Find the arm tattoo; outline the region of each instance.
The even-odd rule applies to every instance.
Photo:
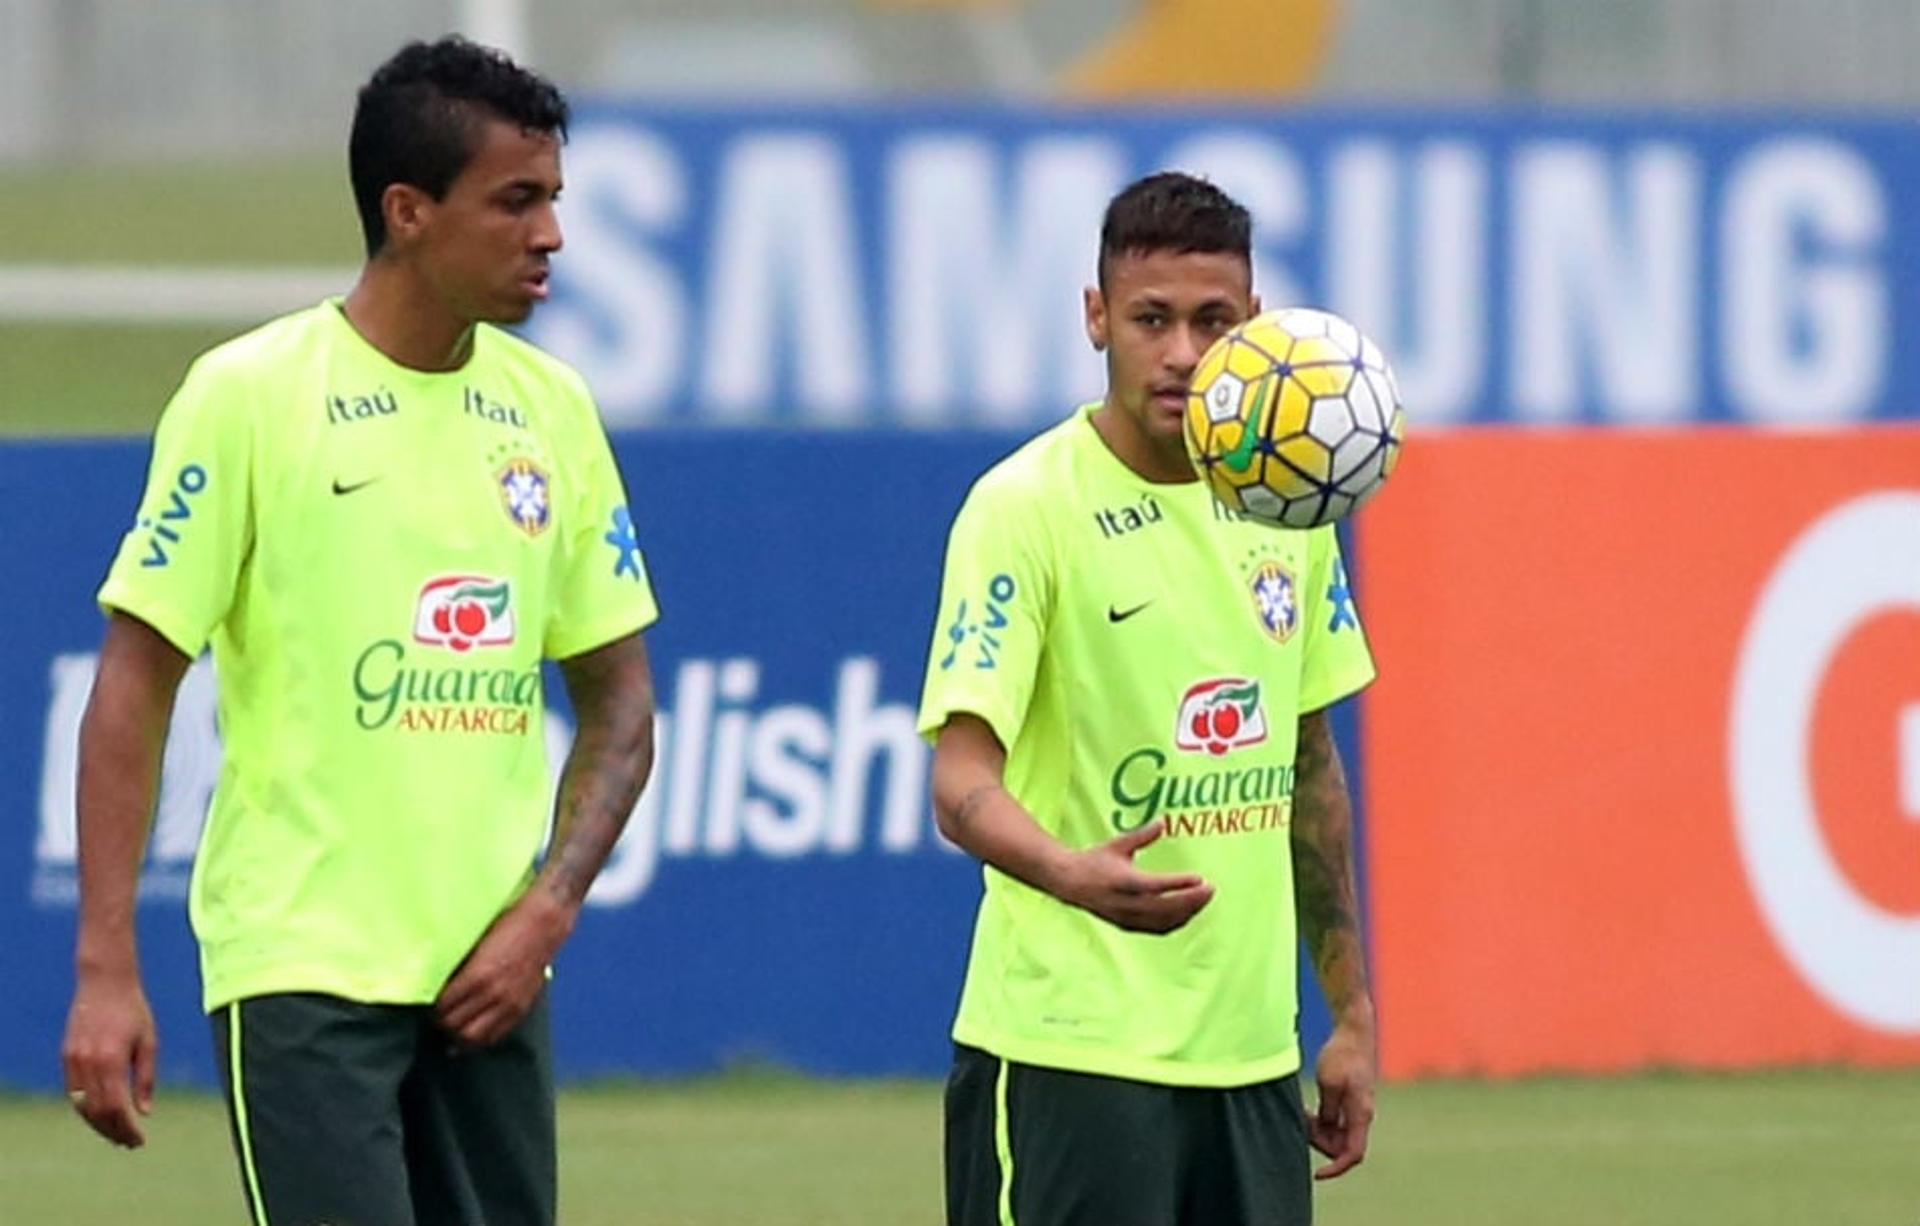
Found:
[[[1351,805],[1344,772],[1325,711],[1317,711],[1300,718],[1291,842],[1296,910],[1300,930],[1307,943],[1322,990],[1336,1017],[1348,1006],[1365,1000],[1369,994],[1363,944],[1361,938],[1351,842]]]
[[[544,887],[563,903],[579,904],[613,849],[651,771],[653,756],[653,704],[645,654],[637,635],[559,664],[578,715],[578,730],[561,776],[551,848],[540,875]]]
[[[953,819],[956,825],[963,825],[969,822],[992,796],[1004,791],[1004,787],[998,783],[978,786],[967,793],[956,810]]]

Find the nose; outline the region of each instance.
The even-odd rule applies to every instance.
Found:
[[[1203,349],[1193,327],[1186,323],[1180,323],[1171,329],[1164,360],[1169,369],[1183,377],[1189,375],[1197,364]]]
[[[541,207],[535,219],[529,245],[537,252],[544,255],[556,252],[562,248],[564,241],[556,209],[550,201]]]

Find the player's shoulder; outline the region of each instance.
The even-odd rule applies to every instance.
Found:
[[[1061,505],[1061,491],[1070,484],[1067,475],[1076,461],[1080,414],[1076,413],[1031,437],[976,478],[968,497],[969,505],[1044,519]]]
[[[576,404],[591,409],[592,399],[586,380],[572,365],[537,345],[503,328],[489,324],[480,324],[477,330],[478,344],[484,348],[485,359],[489,364],[511,370],[519,380],[536,382],[564,395]]]
[[[1309,558],[1317,562],[1332,554],[1338,554],[1340,547],[1336,524],[1330,523],[1306,529],[1282,529],[1293,533],[1304,542]]]
[[[309,351],[316,345],[325,343],[330,324],[324,312],[335,310],[331,303],[324,303],[285,314],[211,347],[196,358],[189,371],[203,378],[268,378],[286,369],[289,359]]]
[[[262,408],[280,401],[275,387],[301,375],[316,347],[329,344],[327,312],[337,309],[330,303],[324,302],[273,319],[207,349],[193,359],[169,405],[170,415],[190,414],[202,420],[228,422],[260,418]]]

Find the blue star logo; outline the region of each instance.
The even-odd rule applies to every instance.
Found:
[[[938,666],[944,671],[950,669],[954,663],[959,651],[969,634],[973,633],[976,628],[968,617],[968,604],[964,597],[960,601],[953,621],[946,631],[946,635],[950,642],[950,648]]]
[[[637,582],[643,578],[638,542],[629,509],[624,506],[615,507],[611,514],[612,528],[602,538],[615,549],[617,557],[613,572],[615,577],[630,576]]]
[[[1328,632],[1337,632],[1344,628],[1358,629],[1358,624],[1352,601],[1352,595],[1343,559],[1336,558],[1333,575],[1327,591],[1327,599],[1333,608]]]

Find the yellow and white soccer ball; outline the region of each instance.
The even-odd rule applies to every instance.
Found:
[[[1189,457],[1219,503],[1256,521],[1292,528],[1308,528],[1337,521],[1371,499],[1394,469],[1402,443],[1404,417],[1396,383],[1383,352],[1350,322],[1319,309],[1289,308],[1262,313],[1227,332],[1204,353],[1192,377],[1184,430]]]

